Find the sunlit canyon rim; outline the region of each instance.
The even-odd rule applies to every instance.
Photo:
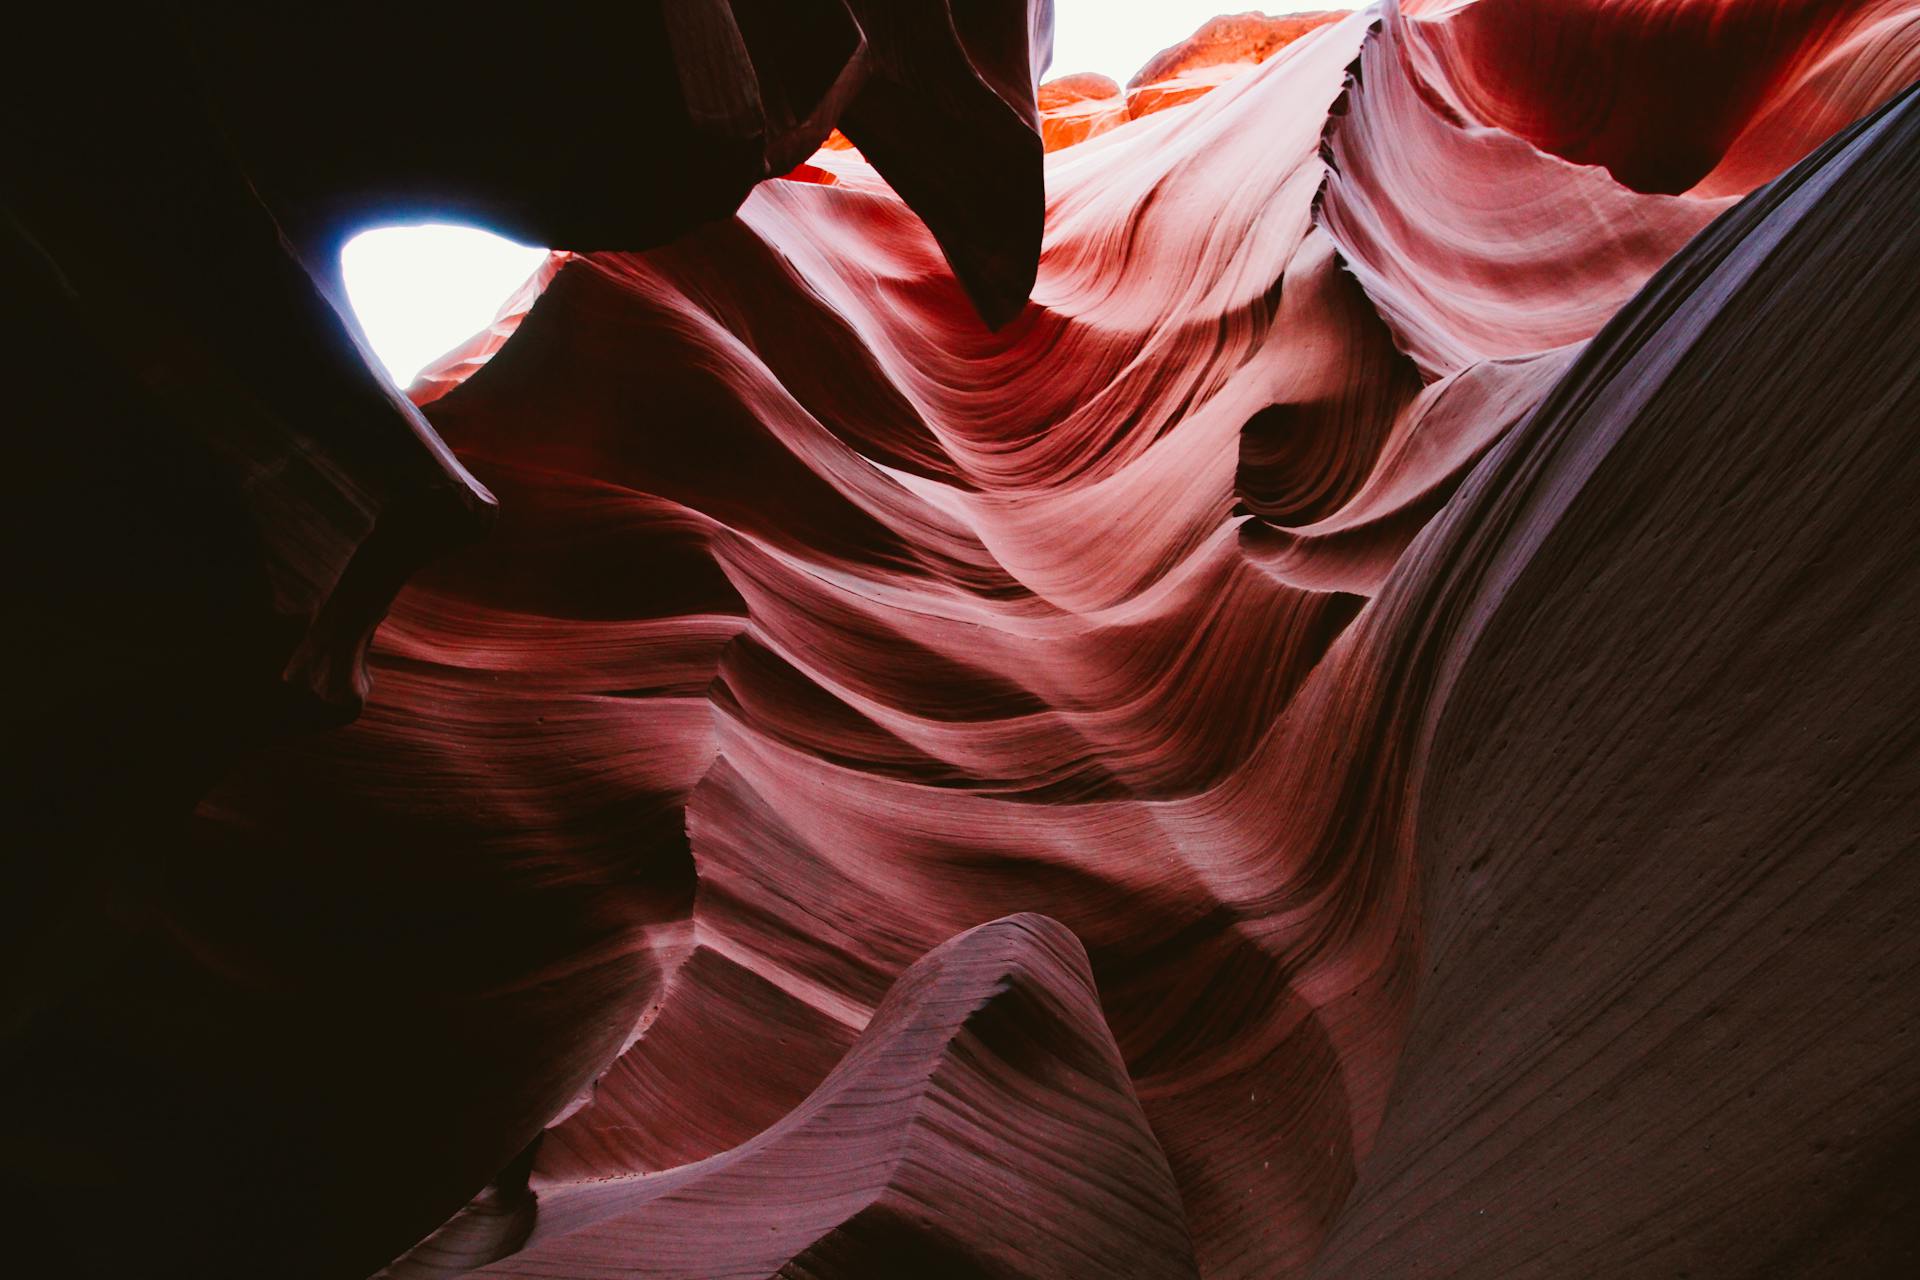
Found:
[[[9,60],[5,385],[14,419],[4,1055],[6,1249],[25,1275],[198,1277],[1748,1277],[1920,1275],[1920,775],[1914,649],[1920,613],[1920,0],[1388,0],[1352,12],[1220,19],[1122,85],[1092,74],[1036,86],[1052,37],[1048,0],[690,0],[542,14],[537,31],[403,8],[370,41],[343,16],[189,5],[26,19]],[[477,338],[395,393],[356,333],[336,271],[340,243],[374,221],[456,218],[561,249]]]

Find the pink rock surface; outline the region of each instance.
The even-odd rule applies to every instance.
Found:
[[[642,510],[673,510],[732,594],[703,613],[654,601],[642,572],[620,578],[650,628],[715,644],[675,679],[712,710],[706,725],[667,713],[681,693],[622,692],[627,748],[709,759],[683,799],[693,895],[683,949],[643,985],[651,1012],[585,1103],[549,1128],[532,1170],[533,1193],[563,1205],[602,1179],[675,1178],[775,1133],[854,1045],[896,976],[958,929],[1013,910],[1042,911],[1081,937],[1139,1102],[1172,1170],[1202,1275],[1304,1274],[1368,1169],[1409,1028],[1419,1026],[1432,937],[1454,918],[1426,911],[1425,791],[1461,766],[1430,751],[1435,724],[1461,722],[1460,694],[1435,679],[1474,652],[1438,631],[1458,571],[1431,523],[1466,521],[1459,484],[1498,485],[1526,422],[1599,329],[1732,200],[1646,193],[1452,107],[1433,83],[1470,10],[1424,18],[1388,10],[1330,25],[1192,102],[1050,156],[1048,233],[1032,304],[998,334],[975,326],[893,198],[850,153],[821,153],[838,184],[763,187],[733,221],[646,256],[589,256],[569,263],[495,363],[434,405],[434,422],[475,472],[525,505],[625,535],[644,564]],[[510,532],[445,569],[450,597],[404,601],[385,643],[410,664],[489,671],[486,699],[543,686],[562,598],[518,597],[472,612],[522,557]],[[606,564],[607,551],[542,540],[538,563]],[[1041,97],[1046,110],[1105,98],[1090,84]],[[605,575],[588,573],[566,598],[604,600]],[[1406,1139],[1408,1177],[1418,1177],[1425,1135]],[[1023,1275],[1075,1274],[1036,1260]],[[576,716],[606,695],[580,689]]]
[[[192,1182],[200,1227],[235,1205],[271,1206],[193,1250],[164,1235],[123,1250],[170,1274],[337,1273],[351,1260],[395,1275],[951,1277],[1898,1274],[1914,1253],[1915,985],[1916,688],[1903,667],[1920,611],[1912,422],[1920,415],[1920,97],[1900,85],[1920,43],[1915,5],[1481,2],[1369,7],[1240,63],[1179,64],[1217,88],[1040,153],[1118,98],[1090,81],[1023,96],[1045,13],[858,5],[877,88],[805,170],[647,252],[568,252],[415,390],[436,440],[500,505],[495,533],[414,575],[373,641],[366,712],[345,728],[252,752],[206,793],[106,988],[88,1045],[160,1046],[141,1088],[220,1104]],[[1045,168],[1044,236],[1024,303],[1025,187],[996,188],[992,157]],[[132,1112],[104,1051],[65,1066],[109,1119]],[[109,1133],[90,1108],[66,1106],[33,1133]],[[218,1164],[287,1180],[251,1198]]]

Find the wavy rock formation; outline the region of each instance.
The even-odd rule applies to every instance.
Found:
[[[1919,469],[1900,428],[1920,412],[1920,307],[1910,287],[1920,255],[1920,90],[1914,90],[1721,218],[1670,262],[1594,340],[1536,411],[1504,441],[1414,550],[1402,577],[1425,598],[1383,598],[1384,611],[1432,618],[1418,665],[1428,688],[1413,844],[1424,883],[1425,973],[1388,1120],[1315,1276],[1414,1274],[1898,1275],[1920,1262],[1913,1136],[1920,1081],[1909,1045],[1917,953],[1903,927],[1920,898],[1911,840],[1920,823],[1914,688],[1897,674],[1920,606],[1920,584],[1904,551],[1920,533]]]
[[[1348,10],[1330,10],[1273,17],[1254,12],[1218,17],[1203,24],[1190,38],[1159,53],[1131,77],[1127,86],[1127,109],[1134,118],[1198,98],[1234,76],[1267,60],[1287,45],[1317,29],[1347,17]]]
[[[1108,77],[1094,73],[1077,73],[1050,81],[1040,86],[1037,101],[1045,150],[1051,152],[1081,142],[1117,127],[1131,118],[1120,86]]]
[[[1045,150],[1049,152],[1087,140],[1128,121],[1194,100],[1267,60],[1291,42],[1347,16],[1347,10],[1269,17],[1256,12],[1217,18],[1205,23],[1192,37],[1159,53],[1130,79],[1125,89],[1105,76],[1080,72],[1045,83],[1039,88],[1038,105]]]
[[[58,1225],[84,1219],[84,1151],[144,1172],[170,1154],[181,1186],[122,1210],[137,1232],[78,1240],[71,1271],[211,1275],[544,1276],[1898,1274],[1914,1252],[1913,896],[1918,697],[1901,664],[1920,609],[1912,563],[1920,227],[1920,5],[1681,0],[1666,5],[1488,0],[1363,8],[1253,56],[1187,68],[1217,87],[1121,121],[1109,81],[1030,90],[1045,12],[850,5],[872,64],[838,116],[856,147],[747,149],[776,180],[644,253],[570,240],[495,326],[415,388],[430,434],[500,506],[493,534],[415,572],[372,642],[372,691],[354,724],[247,753],[206,792],[153,889],[122,910],[136,942],[78,991],[87,1035],[31,1038],[23,1082],[60,1105],[31,1125],[31,1204]],[[991,158],[1045,175],[1044,236],[1024,303],[1032,185],[989,178]],[[130,1102],[129,1070],[167,1115]]]
[[[586,980],[553,999],[491,988],[549,963],[591,969],[580,948],[621,929],[545,925],[506,882],[435,889],[418,866],[371,912],[364,902],[390,866],[331,849],[319,868],[232,866],[192,829],[194,809],[222,777],[272,743],[353,719],[367,698],[367,645],[402,583],[433,556],[486,530],[495,500],[382,376],[347,315],[334,261],[348,235],[381,219],[453,215],[574,248],[645,248],[733,210],[756,182],[802,161],[838,121],[856,130],[934,232],[984,313],[996,317],[1023,302],[1038,257],[1043,196],[1031,68],[1045,61],[1051,9],[1025,0],[970,3],[956,22],[944,0],[653,3],[546,8],[544,34],[414,7],[309,12],[180,3],[120,14],[35,6],[11,25],[4,94],[9,145],[0,256],[8,334],[0,369],[20,430],[25,499],[9,505],[10,670],[22,673],[8,801],[16,835],[4,864],[5,967],[0,1082],[21,1107],[0,1150],[9,1206],[63,1244],[57,1272],[73,1274],[365,1274],[458,1207],[598,1070],[626,1033],[626,1008]],[[514,1005],[563,1048],[501,1044],[479,991]],[[463,1061],[494,1062],[413,1115],[397,1080],[452,1079]],[[456,978],[420,956],[459,939],[489,953]],[[942,88],[906,115],[887,100],[900,81]],[[939,152],[887,146],[901,128],[952,142]],[[372,851],[408,842],[399,813]],[[992,200],[975,200],[966,180],[990,173]],[[680,891],[649,883],[630,892],[648,903]],[[458,1025],[414,1016],[423,998]],[[101,1202],[111,1201],[117,1230],[99,1230]],[[509,1120],[465,1124],[469,1108]]]
[[[1016,1277],[1034,1274],[1193,1277],[1197,1275],[1176,1188],[1104,1022],[1084,953],[1068,929],[1040,916],[1014,916],[961,933],[914,964],[891,988],[858,1040],[826,1079],[793,1111],[740,1147],[666,1173],[587,1181],[540,1196],[532,1232],[494,1267],[441,1269],[440,1273],[511,1276],[876,1275]],[[445,1255],[431,1244],[390,1273],[429,1275]],[[1022,1156],[1008,1159],[1010,1139]]]

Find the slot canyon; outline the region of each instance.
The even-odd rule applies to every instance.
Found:
[[[426,6],[330,10],[178,4],[18,20],[9,79],[4,369],[15,442],[5,1031],[4,1246],[21,1276],[961,1280],[1915,1276],[1920,1259],[1920,0],[1382,0],[1348,11],[1218,17],[1123,81],[1083,71],[1049,80],[1052,0],[646,0],[619,8],[549,6],[528,29]],[[340,246],[373,221],[449,217],[554,249],[491,325],[398,389],[385,380],[342,290]]]

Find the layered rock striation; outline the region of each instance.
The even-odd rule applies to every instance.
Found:
[[[1045,13],[847,9],[871,65],[837,117],[852,144],[774,147],[739,205],[638,253],[570,240],[489,333],[415,387],[426,441],[499,506],[493,533],[413,571],[371,642],[366,706],[355,722],[228,759],[128,918],[133,941],[67,997],[101,1054],[82,1072],[41,1029],[18,1076],[66,1106],[33,1123],[36,1152],[103,1151],[134,1171],[174,1157],[181,1187],[128,1210],[145,1234],[78,1245],[79,1271],[140,1259],[156,1274],[398,1275],[1176,1276],[1897,1274],[1913,1256],[1914,970],[1917,691],[1901,665],[1916,618],[1914,463],[1902,428],[1920,415],[1920,119],[1914,6],[1694,0],[1668,5],[1483,1],[1370,7],[1270,39],[1203,37],[1156,60],[1156,84],[1201,75],[1211,88],[1139,113],[1110,80],[1032,88]],[[36,1206],[72,1222],[98,1206],[65,1189],[51,1155],[27,1167]],[[169,1121],[130,1103],[113,1054],[138,1067]],[[988,154],[1034,165],[1034,184],[982,177]]]

